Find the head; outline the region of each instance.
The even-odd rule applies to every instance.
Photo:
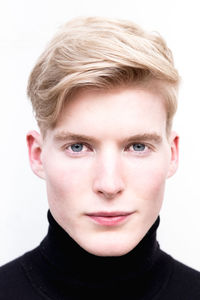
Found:
[[[99,18],[80,18],[72,21],[63,26],[40,57],[30,76],[28,87],[28,92],[41,133],[32,131],[27,134],[30,162],[34,173],[46,181],[48,200],[51,212],[56,220],[82,248],[93,254],[104,256],[116,256],[126,254],[139,243],[156,219],[160,211],[164,195],[165,180],[176,172],[178,157],[178,137],[172,130],[172,121],[177,105],[177,92],[179,77],[174,65],[171,52],[159,35],[146,32],[132,22]]]

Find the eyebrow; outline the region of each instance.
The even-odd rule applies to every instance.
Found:
[[[77,134],[69,132],[66,132],[64,131],[56,134],[55,133],[54,140],[57,142],[68,141],[68,140],[72,141],[76,141],[76,142],[81,140],[82,141],[93,142],[98,140],[94,137],[92,137],[82,134]]]
[[[151,141],[157,144],[160,144],[162,142],[162,138],[161,135],[151,132],[153,133],[146,133],[138,134],[131,136],[127,138],[125,138],[126,143],[134,141],[140,142],[144,141],[148,142],[148,141],[150,142]]]
[[[91,143],[97,143],[98,141],[98,139],[92,136],[88,136],[83,134],[79,134],[73,133],[67,131],[63,131],[55,134],[54,138],[53,138],[55,142],[61,142],[68,141],[75,142],[79,141]],[[154,132],[149,132],[151,133],[145,133],[132,135],[122,139],[123,143],[127,143],[136,141],[137,142],[153,142],[157,144],[160,144],[162,141],[162,136]]]

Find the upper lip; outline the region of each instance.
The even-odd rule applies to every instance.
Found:
[[[89,213],[86,215],[90,216],[105,217],[111,217],[124,216],[129,215],[133,212],[116,211],[110,212],[101,211],[99,212]]]

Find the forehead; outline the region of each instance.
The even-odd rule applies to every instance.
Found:
[[[113,135],[122,134],[136,134],[146,132],[147,128],[160,133],[166,129],[166,111],[164,103],[164,100],[160,94],[148,90],[136,88],[116,88],[105,92],[90,90],[80,91],[66,104],[54,129],[54,133],[60,130],[68,130],[71,132],[79,130],[79,133],[101,134],[105,136],[109,134]]]

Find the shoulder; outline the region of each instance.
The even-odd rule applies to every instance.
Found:
[[[34,287],[29,280],[25,270],[24,271],[23,265],[23,261],[26,254],[24,254],[24,255],[0,267],[0,300],[28,300],[26,299],[33,300],[39,300],[44,299],[38,293],[35,289]]]
[[[168,299],[192,300],[199,300],[200,298],[200,272],[188,266],[168,255],[167,254],[170,263],[171,262],[172,267],[172,271],[167,283],[166,286],[164,294],[162,294],[162,298],[163,300]]]
[[[174,260],[174,271],[173,276],[172,278],[177,287],[181,288],[184,291],[191,291],[191,290],[198,293],[199,298],[200,300],[200,272],[180,262],[176,260]]]

